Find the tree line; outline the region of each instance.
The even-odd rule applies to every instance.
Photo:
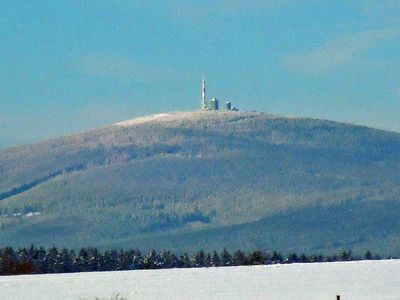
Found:
[[[279,264],[324,262],[380,259],[379,255],[374,255],[368,250],[363,257],[353,256],[351,250],[343,250],[337,255],[330,256],[298,254],[294,253],[285,256],[278,252],[267,252],[260,250],[245,252],[238,250],[232,253],[225,249],[221,252],[214,251],[209,254],[201,250],[194,254],[182,253],[178,255],[168,250],[158,253],[154,250],[144,254],[139,250],[112,250],[100,251],[96,248],[82,248],[76,252],[72,249],[52,247],[48,249],[33,246],[26,248],[20,248],[15,250],[11,247],[0,248],[0,275],[35,274],[104,271],[155,269],[182,268],[205,267],[235,266]]]

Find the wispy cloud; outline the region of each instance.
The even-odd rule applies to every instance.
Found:
[[[312,74],[324,72],[338,66],[344,65],[353,61],[370,50],[379,45],[379,43],[385,40],[391,39],[399,35],[399,30],[372,30],[370,31],[366,31],[338,36],[328,41],[320,47],[308,53],[292,54],[284,57],[284,61],[289,68],[293,70]]]

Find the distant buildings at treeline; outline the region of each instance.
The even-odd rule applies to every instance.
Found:
[[[202,91],[201,110],[204,111],[210,111],[223,110],[234,111],[238,111],[238,109],[232,105],[230,101],[226,101],[222,108],[221,106],[220,108],[219,100],[218,99],[214,97],[209,100],[206,99],[206,86],[204,77],[203,76],[202,85]]]

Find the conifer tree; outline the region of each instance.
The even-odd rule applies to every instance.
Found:
[[[72,272],[73,270],[72,260],[71,253],[65,248],[66,247],[62,248],[60,252],[61,266],[61,272],[66,273]],[[73,251],[72,254],[74,254]]]
[[[13,248],[11,247],[6,247],[6,248],[0,250],[0,272],[5,275],[12,275],[16,273],[17,263],[17,258]]]
[[[205,263],[205,255],[203,250],[200,250],[200,251],[196,253],[194,260],[195,265],[193,266],[198,267],[204,267]]]
[[[160,267],[158,256],[155,250],[152,250],[144,259],[144,268],[147,269],[156,269]]]
[[[366,260],[371,260],[372,258],[372,254],[368,249],[367,252],[366,252],[364,257],[365,257]]]
[[[164,251],[162,255],[164,263],[163,266],[165,268],[173,268],[177,267],[177,259],[175,255],[169,251]]]
[[[295,263],[299,261],[299,259],[296,253],[291,253],[290,255],[289,253],[288,260],[287,258],[288,263]]]
[[[266,260],[266,258],[263,252],[259,250],[255,250],[257,251],[252,252],[249,256],[248,260],[250,265],[257,265],[264,264]]]
[[[205,258],[205,267],[211,267],[212,265],[212,258],[210,254],[211,253],[207,253],[206,257]]]
[[[341,253],[340,258],[341,261],[350,261],[352,258],[352,254],[351,250],[345,251],[347,250],[343,250]]]
[[[304,263],[305,263],[309,262],[309,258],[303,253],[302,253],[299,258],[299,262]]]
[[[242,251],[238,250],[236,251],[235,252],[233,258],[233,263],[235,266],[239,266],[244,265],[246,264],[246,260],[245,255]]]
[[[215,267],[216,267],[220,266],[220,258],[217,252],[215,250],[212,257],[212,260],[211,265]]]
[[[271,257],[271,261],[274,263],[281,263],[283,262],[283,258],[281,254],[275,251],[274,251]]]
[[[190,268],[191,266],[191,262],[188,254],[186,253],[185,253],[180,256],[180,267],[185,268]]]
[[[141,251],[137,250],[134,250],[132,254],[133,256],[129,269],[143,269],[144,267],[143,257]]]
[[[221,265],[224,266],[228,266],[232,265],[232,257],[230,253],[228,252],[226,248],[224,248],[221,254]]]
[[[32,260],[27,249],[25,248],[20,248],[17,252],[17,264],[16,273],[19,274],[29,274],[34,273],[34,269]]]

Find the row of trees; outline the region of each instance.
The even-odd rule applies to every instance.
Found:
[[[29,274],[59,273],[80,272],[126,270],[179,268],[208,267],[251,265],[255,265],[302,262],[303,263],[358,260],[363,258],[353,256],[351,251],[344,250],[338,255],[331,256],[298,254],[293,253],[285,257],[278,252],[267,253],[259,250],[246,253],[239,250],[232,254],[225,249],[221,252],[207,253],[200,251],[192,255],[185,253],[178,255],[169,251],[158,253],[153,250],[148,253],[143,253],[138,250],[114,250],[101,252],[95,248],[82,248],[78,252],[64,248],[60,249],[53,247],[46,250],[42,247],[39,248],[32,246],[28,248],[20,248],[16,251],[11,247],[0,248],[0,275]],[[379,255],[373,256],[368,250],[363,259],[379,259]]]

